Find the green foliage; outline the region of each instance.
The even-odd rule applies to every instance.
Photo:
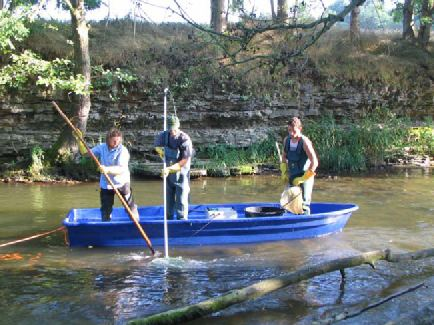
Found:
[[[407,144],[409,149],[411,153],[418,155],[426,155],[434,158],[434,125],[432,121],[426,121],[425,126],[414,127],[409,129],[408,132]]]
[[[335,172],[342,171],[349,171],[353,172],[366,170],[370,167],[380,165],[402,151],[404,147],[409,123],[407,120],[397,117],[388,110],[377,108],[375,111],[368,114],[357,122],[345,121],[339,126],[333,117],[324,117],[317,121],[305,121],[304,133],[312,140],[320,162],[320,169]]]
[[[41,147],[37,146],[32,148],[31,155],[31,162],[28,168],[28,173],[29,173],[31,177],[36,177],[41,175],[44,169],[44,164],[45,166],[44,159],[45,159],[44,155],[44,151]]]
[[[429,25],[433,23],[433,19],[432,17],[424,16],[426,17],[421,17],[420,22],[421,20],[421,24]]]
[[[242,12],[245,10],[244,7],[244,0],[231,0],[229,4],[229,8],[228,8],[230,12],[235,13]]]
[[[71,61],[63,59],[55,59],[51,61],[47,61],[42,59],[36,54],[26,49],[22,54],[11,54],[11,64],[4,66],[0,71],[0,86],[22,90],[31,82],[33,82],[44,89],[54,90],[59,89],[73,91],[78,94],[83,94],[89,91],[82,75],[73,76]]]
[[[25,11],[17,14],[13,14],[4,8],[3,10],[0,10],[0,53],[5,54],[11,51],[15,50],[14,42],[19,42],[25,39],[29,33],[29,29],[25,26],[28,21]]]
[[[401,18],[397,21],[398,16],[391,15],[390,13],[385,10],[383,1],[374,1],[370,2],[366,1],[361,8],[359,20],[360,20],[360,27],[369,30],[381,28],[393,29],[401,27],[397,24],[402,18],[402,7],[401,10]],[[341,11],[351,1],[347,1],[337,1],[328,7],[329,12],[335,14]],[[349,25],[350,15],[347,15],[343,23],[339,23],[340,26],[344,25],[345,26]],[[403,5],[396,2],[399,7]],[[398,14],[398,10],[396,13]]]
[[[403,7],[404,9],[403,3],[396,2],[396,7],[391,10],[390,14],[394,22],[398,23],[402,21],[403,19]]]
[[[401,22],[403,19],[403,14],[404,4],[398,1],[395,2],[395,7],[391,10],[390,14],[394,22]],[[413,12],[412,16],[414,17],[416,23],[419,20],[421,12],[423,0],[413,0],[412,2],[413,8]]]
[[[101,7],[102,1],[103,0],[85,0],[84,2],[84,6],[86,10],[92,10]],[[69,10],[69,9],[63,0],[56,0],[57,2],[57,6],[58,8],[62,8],[64,10]],[[25,1],[27,0],[23,0]]]
[[[266,139],[257,143],[253,143],[251,146],[244,148],[239,148],[229,145],[220,144],[203,147],[198,148],[198,157],[207,158],[211,159],[214,165],[228,167],[239,167],[246,164],[272,162],[277,161],[277,154],[275,148],[275,143],[276,139],[275,136],[270,134]]]
[[[111,92],[109,94],[113,100],[118,100],[117,93],[118,88],[120,88],[122,95],[126,95],[128,92],[128,85],[133,82],[138,80],[138,77],[132,74],[128,71],[124,69],[117,68],[113,70],[105,69],[100,65],[92,67],[92,84],[94,90],[107,89]],[[116,88],[115,92],[111,91]]]
[[[78,75],[74,76],[72,62],[69,60],[56,58],[50,61],[43,59],[31,50],[25,49],[21,52],[17,50],[13,42],[22,42],[29,34],[28,24],[30,23],[32,13],[25,8],[21,10],[16,10],[12,13],[5,10],[0,11],[0,51],[6,55],[4,58],[5,65],[0,68],[0,92],[4,92],[10,89],[23,90],[31,84],[35,85],[45,90],[52,90],[60,89],[79,94],[86,94],[89,90],[82,75]],[[26,4],[29,1],[21,1]],[[13,4],[20,4],[16,2]]]
[[[9,5],[11,9],[24,6],[28,6],[32,5],[37,4],[39,0],[10,0],[9,3]]]

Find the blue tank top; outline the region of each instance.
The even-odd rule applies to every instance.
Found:
[[[304,138],[302,137],[298,142],[297,146],[295,150],[291,150],[290,142],[290,138],[288,135],[287,141],[285,146],[286,154],[286,158],[288,162],[288,171],[291,177],[292,178],[297,177],[304,174],[308,167],[308,157],[303,147],[304,143]]]

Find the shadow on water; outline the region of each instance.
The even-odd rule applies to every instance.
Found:
[[[62,233],[0,249],[0,313],[5,324],[63,323],[74,324],[124,324],[128,320],[199,302],[248,285],[261,280],[295,270],[301,266],[372,250],[390,248],[395,251],[407,251],[434,247],[433,174],[410,170],[396,174],[384,174],[359,177],[340,177],[336,179],[318,179],[315,184],[314,201],[353,202],[360,206],[342,233],[321,238],[242,245],[228,245],[169,248],[170,259],[164,259],[163,248],[157,247],[157,256],[152,257],[146,247],[116,248],[71,249],[65,245]],[[208,317],[205,322],[212,324],[275,324],[308,323],[341,308],[349,308],[386,296],[395,290],[433,276],[433,259],[415,262],[394,264],[379,263],[376,270],[363,266],[347,270],[344,285],[338,271],[295,284],[256,300],[237,305]],[[69,185],[24,185],[0,184],[0,198],[3,202],[0,223],[0,244],[59,227],[68,210],[73,207],[94,207],[98,205],[98,184]],[[278,177],[271,176],[195,180],[191,183],[193,203],[222,202],[277,201],[283,188]],[[134,181],[134,192],[140,205],[161,204],[162,189],[160,181]],[[388,318],[366,317],[374,324],[384,323]],[[190,322],[197,325],[205,320]],[[401,307],[412,307],[410,303]]]

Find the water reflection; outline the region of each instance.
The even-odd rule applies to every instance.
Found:
[[[434,246],[434,228],[433,177],[430,171],[408,170],[393,175],[383,174],[364,177],[342,177],[317,180],[314,201],[353,202],[360,206],[342,233],[315,239],[261,243],[253,245],[221,245],[201,247],[169,247],[171,260],[151,256],[146,248],[114,248],[70,249],[64,245],[62,234],[54,234],[46,238],[20,244],[0,251],[0,284],[0,313],[4,323],[33,324],[37,321],[44,323],[93,324],[125,324],[127,320],[198,302],[253,283],[257,281],[292,271],[301,266],[387,247],[395,251],[417,250]],[[345,284],[341,280],[340,272],[335,272],[295,284],[254,301],[235,306],[207,318],[206,322],[211,324],[284,324],[298,322],[307,324],[343,306],[347,307],[389,294],[393,290],[429,276],[433,271],[433,260],[395,264],[379,263],[375,272],[367,266],[347,270]],[[59,185],[52,186],[0,184],[0,197],[2,204],[0,215],[0,243],[58,227],[68,210],[73,207],[98,207],[98,183],[71,186]],[[221,179],[205,179],[192,181],[192,203],[277,201],[283,188],[277,176],[243,177]],[[133,184],[138,204],[162,204],[162,185],[160,180],[144,181],[134,180]],[[201,320],[192,324],[205,322]]]

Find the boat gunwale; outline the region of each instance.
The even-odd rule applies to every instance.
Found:
[[[348,206],[348,208],[306,215],[297,215],[289,213],[285,213],[279,216],[266,216],[246,217],[244,216],[236,218],[193,218],[185,220],[167,220],[167,224],[178,224],[215,223],[242,223],[255,222],[260,220],[272,222],[273,221],[296,220],[301,222],[306,221],[312,221],[324,219],[332,217],[338,217],[358,210],[359,206],[353,203],[321,202],[316,202],[312,204],[343,206],[341,205]],[[116,225],[127,225],[132,223],[131,219],[113,220],[109,222],[105,222],[101,220],[83,222],[79,220],[73,221],[69,221],[71,215],[76,210],[94,210],[99,208],[76,208],[69,211],[63,221],[64,226],[74,226],[95,225],[108,227]],[[163,223],[163,218],[159,214],[158,219],[154,219],[150,216],[144,216],[138,221],[142,224],[153,225]],[[267,204],[271,205],[276,203],[268,202],[249,202],[248,204]],[[152,206],[139,206],[139,212],[141,208],[157,208],[162,206],[160,205],[154,205]],[[221,204],[197,204],[192,206],[222,205],[226,205],[226,203]],[[244,203],[229,203],[229,205],[247,205]],[[122,209],[122,207],[118,207],[117,209]]]

